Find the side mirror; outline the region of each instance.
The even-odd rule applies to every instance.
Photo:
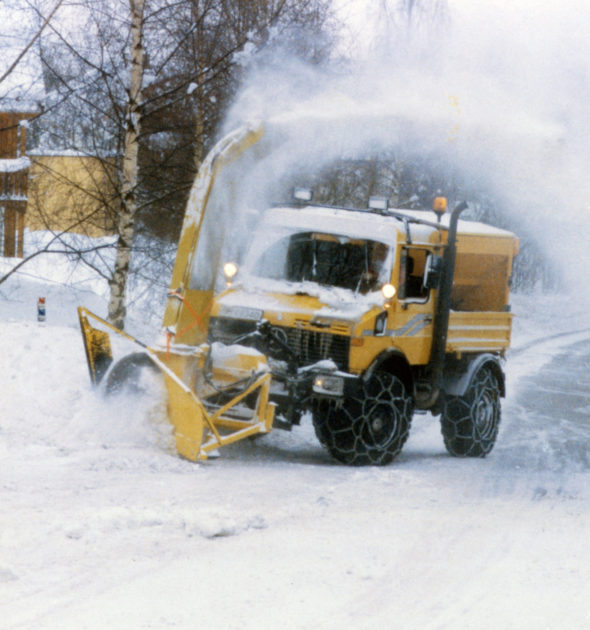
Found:
[[[429,254],[426,261],[423,282],[423,286],[427,289],[438,289],[441,281],[443,268],[443,261],[442,257],[434,254]]]

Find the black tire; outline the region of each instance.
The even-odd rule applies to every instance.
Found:
[[[498,382],[490,367],[482,366],[476,373],[464,395],[460,396],[450,396],[445,399],[441,415],[441,429],[446,449],[451,455],[459,457],[485,457],[492,449],[497,438],[501,417],[500,394]]]
[[[320,442],[334,458],[345,464],[355,466],[388,464],[398,455],[408,437],[413,411],[413,402],[401,380],[388,372],[377,371],[363,387],[357,396],[347,398],[340,404],[320,400],[313,412],[313,422],[316,434]]]
[[[145,382],[145,378],[146,371],[151,375],[159,375],[160,371],[146,353],[132,353],[119,360],[107,374],[104,389],[105,394],[109,396],[120,394],[127,394],[140,395],[144,393],[149,384]]]

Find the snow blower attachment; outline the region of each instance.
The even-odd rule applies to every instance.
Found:
[[[264,133],[260,127],[241,129],[220,141],[203,161],[189,198],[163,324],[163,342],[156,347],[149,346],[82,307],[77,308],[91,380],[95,386],[104,381],[106,391],[111,392],[132,383],[137,393],[138,372],[143,369],[157,370],[165,380],[169,419],[174,429],[177,450],[179,454],[193,461],[207,459],[209,453],[231,443],[272,430],[275,404],[269,401],[271,377],[265,355],[252,349],[235,345],[207,344],[208,313],[212,305],[214,282],[207,286],[196,285],[191,280],[192,264],[213,186],[221,171],[237,160],[243,152],[258,141]],[[116,362],[113,358],[111,334],[139,346],[143,352],[128,355]],[[207,260],[206,269],[214,269],[213,261]],[[204,275],[215,278],[215,272]]]
[[[158,370],[164,378],[168,400],[168,416],[173,427],[178,453],[191,461],[205,460],[210,452],[226,445],[254,435],[269,432],[272,428],[275,405],[269,401],[270,374],[267,369],[264,356],[249,349],[236,347],[228,352],[216,353],[214,348],[205,344],[180,353],[152,348],[82,307],[78,311],[91,379],[96,386],[104,380],[106,390],[111,392],[125,386],[125,381],[133,381],[137,370],[147,367]],[[141,354],[134,353],[113,364],[110,336],[107,330],[139,346],[142,350]],[[93,320],[94,326],[88,320]]]

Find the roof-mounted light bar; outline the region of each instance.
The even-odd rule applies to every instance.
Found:
[[[368,203],[370,209],[381,213],[386,213],[389,207],[389,199],[385,197],[375,196],[371,196],[369,199],[369,205]]]
[[[308,202],[312,201],[313,197],[313,193],[312,189],[304,187],[293,187],[293,198],[300,202]]]

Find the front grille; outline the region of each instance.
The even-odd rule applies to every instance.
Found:
[[[313,364],[319,361],[329,359],[333,360],[340,370],[347,371],[350,345],[350,337],[346,335],[341,335],[298,328],[273,326],[274,333],[296,353],[300,367]],[[222,317],[212,317],[209,326],[209,342],[218,341],[229,345],[237,338],[248,333],[253,332],[256,328],[256,322]],[[285,359],[285,351],[275,344],[271,344],[269,351],[276,358]]]
[[[296,328],[273,327],[281,335],[289,346],[297,355],[301,366],[310,365],[324,359],[332,359],[340,370],[347,371],[350,343],[350,337],[343,335],[339,335]]]

